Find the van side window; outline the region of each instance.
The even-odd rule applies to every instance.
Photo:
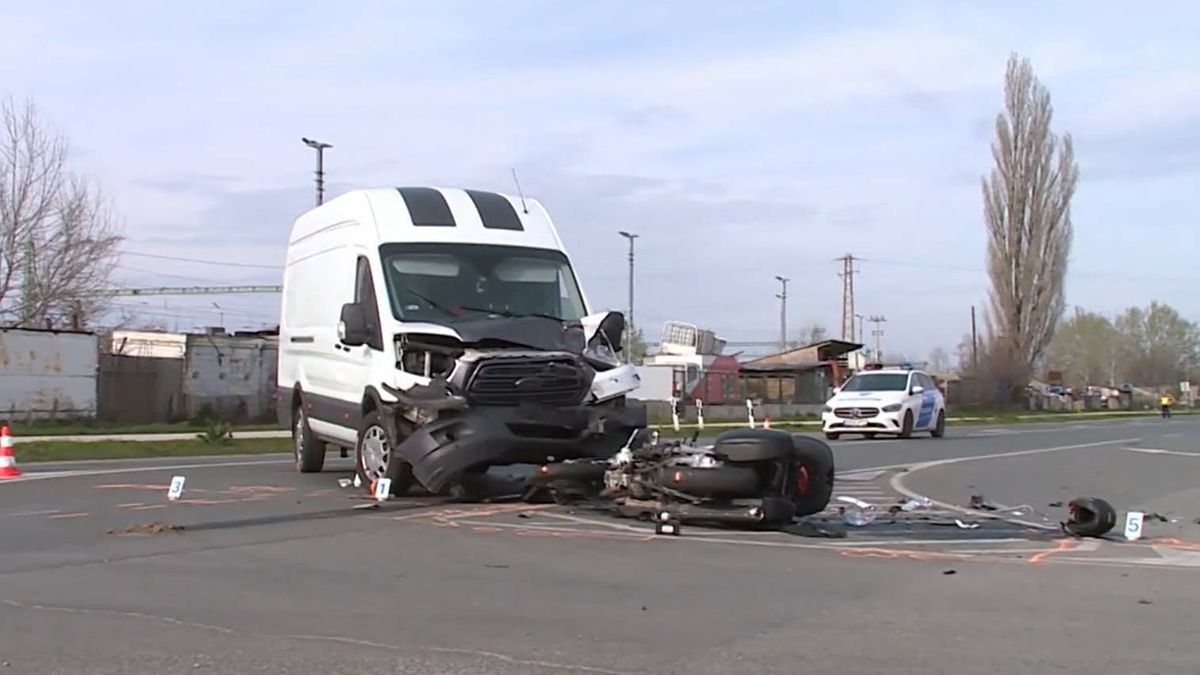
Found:
[[[380,351],[384,350],[382,331],[380,323],[377,299],[373,282],[373,277],[368,260],[360,256],[357,262],[355,292],[354,302],[362,305],[366,314],[367,323],[371,331],[371,337],[367,344],[370,348]]]

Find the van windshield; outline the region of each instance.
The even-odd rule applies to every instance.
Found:
[[[585,311],[577,282],[567,258],[559,251],[511,246],[451,243],[405,243],[383,245],[380,249],[392,311],[397,320],[447,323],[484,318],[491,312],[507,316],[544,315],[567,321],[577,321],[584,316]]]
[[[907,373],[879,373],[877,374],[857,374],[848,380],[842,390],[848,392],[904,391],[907,387],[909,377]]]

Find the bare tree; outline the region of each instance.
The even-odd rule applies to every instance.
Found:
[[[934,348],[929,354],[928,359],[929,368],[936,373],[944,373],[950,370],[951,366],[950,357],[946,350],[939,346]]]
[[[103,309],[108,299],[103,294],[118,259],[119,236],[116,221],[99,192],[67,169],[68,144],[64,137],[45,129],[32,102],[19,107],[9,100],[0,107],[0,324],[21,326],[81,328]]]
[[[1035,77],[1030,62],[1011,55],[1005,79],[1005,109],[996,119],[996,136],[992,149],[995,167],[981,182],[988,239],[987,260],[991,282],[990,307],[985,319],[993,358],[992,364],[1015,389],[1023,387],[1053,336],[1065,305],[1064,283],[1073,236],[1070,207],[1079,174],[1069,133],[1060,139],[1051,131],[1052,109],[1049,92]]]
[[[809,345],[821,342],[827,338],[828,332],[825,327],[816,322],[809,322],[802,327],[800,331],[800,339],[803,345]]]

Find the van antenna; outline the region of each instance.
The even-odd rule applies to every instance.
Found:
[[[523,213],[527,215],[529,212],[527,208],[523,194],[520,185],[515,168],[512,168],[511,170],[521,202]]]

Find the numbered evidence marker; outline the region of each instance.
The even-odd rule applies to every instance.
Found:
[[[379,502],[386,501],[390,495],[391,478],[381,478],[375,482],[374,498]]]
[[[1143,512],[1131,511],[1126,514],[1124,533],[1125,538],[1130,541],[1140,539],[1143,533],[1143,527],[1145,515]]]
[[[168,492],[167,497],[169,501],[174,501],[179,499],[183,493],[185,481],[185,477],[181,476],[173,476]]]

